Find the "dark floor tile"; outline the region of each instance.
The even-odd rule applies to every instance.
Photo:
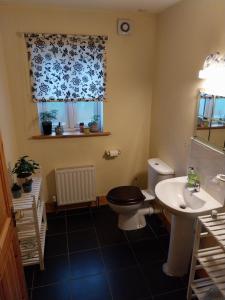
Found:
[[[111,207],[110,209],[109,205],[102,205],[98,207],[94,206],[96,207],[91,207],[91,211],[93,214],[98,213],[112,212]]]
[[[70,300],[70,287],[69,282],[62,282],[55,284],[33,289],[32,296],[32,300]]]
[[[172,293],[165,294],[158,296],[154,297],[153,300],[186,300],[187,298],[187,291],[185,290],[179,290],[181,291],[170,292]]]
[[[72,296],[72,300],[112,300],[108,286],[107,281],[104,275],[100,274],[102,275],[90,276],[74,280],[71,281]]]
[[[127,244],[122,244],[118,245],[110,246],[102,248],[103,260],[104,258],[105,265],[107,270],[114,270],[122,268],[125,268],[136,265],[137,263],[133,254],[130,248]]]
[[[117,227],[118,219],[118,215],[114,212],[112,210],[106,209],[105,210],[98,208],[100,209],[97,209],[93,212],[92,213],[94,222],[96,227],[102,228],[103,227],[107,225],[110,226],[110,225],[116,227]]]
[[[182,287],[182,283],[179,277],[171,277],[164,274],[162,268],[163,263],[161,262],[157,262],[159,263],[146,264],[141,266],[142,270],[147,281],[150,287],[153,296],[157,295],[170,292],[174,290],[181,289]]]
[[[146,239],[150,239],[155,238],[155,235],[151,229],[147,224],[144,228],[136,230],[125,231],[125,233],[130,242],[138,241]]]
[[[33,280],[34,267],[32,266],[28,266],[24,268],[25,278],[26,280],[28,290],[30,288],[32,288]]]
[[[183,285],[186,287],[188,286],[189,278],[189,271],[188,274],[185,275],[179,278],[181,279]],[[190,271],[190,266],[189,269]]]
[[[73,278],[77,278],[86,276],[91,275],[95,275],[100,273],[104,271],[104,267],[100,251],[98,250],[92,250],[88,251],[84,251],[75,253],[70,255],[70,269],[71,275]]]
[[[167,255],[166,254],[162,249],[157,239],[148,239],[150,240],[145,240],[133,243],[132,242],[132,247],[134,251],[135,255],[139,262],[139,263],[143,264],[151,262],[166,260]]]
[[[111,272],[108,274],[110,285],[112,290],[113,298],[115,300],[136,300],[145,298],[149,296],[150,296],[150,292],[147,287],[144,278],[141,273],[139,269],[136,267],[132,267],[134,268],[130,268],[118,271]]]
[[[28,300],[31,300],[32,298],[32,289],[28,289],[27,294],[28,292]]]
[[[88,213],[90,212],[90,208],[88,207],[82,207],[84,208],[69,209],[66,211],[66,214],[69,215],[80,214],[84,213]]]
[[[68,231],[75,231],[81,229],[89,228],[93,226],[92,218],[90,214],[89,213],[85,213],[83,214],[76,214],[67,216]]]
[[[164,250],[167,254],[169,249],[170,235],[167,235],[159,237],[159,243],[163,250]]]
[[[58,235],[51,235],[46,237],[45,252],[45,258],[58,255],[65,254],[68,252],[67,247],[67,239],[66,234],[60,234]]]
[[[43,271],[39,270],[35,270],[34,275],[34,286],[36,287],[54,283],[65,280],[70,277],[69,276],[69,269],[68,258],[65,254],[61,256],[52,257],[50,258],[45,260],[45,270]]]
[[[48,226],[47,235],[53,235],[63,233],[67,232],[66,231],[66,226],[65,217],[58,217],[56,218],[50,218],[48,221]]]
[[[98,243],[96,234],[94,228],[88,228],[90,229],[86,229],[68,233],[68,240],[69,248],[69,252],[75,252],[75,251],[91,249],[96,248],[98,247]]]
[[[62,210],[60,211],[52,212],[47,214],[47,219],[50,220],[48,219],[53,219],[59,217],[64,217],[66,213],[66,210]]]
[[[96,227],[97,233],[101,246],[105,246],[115,244],[122,243],[126,243],[127,241],[123,231],[118,228],[117,225],[112,226],[112,225],[107,224],[107,221],[104,225]]]
[[[149,225],[150,225],[156,235],[159,236],[167,235],[169,234],[165,226],[160,218],[156,215],[149,215],[151,216],[146,216],[146,220]]]

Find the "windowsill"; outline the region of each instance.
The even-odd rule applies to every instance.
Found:
[[[109,132],[91,132],[88,134],[86,134],[78,132],[66,132],[62,135],[57,135],[54,133],[53,133],[50,135],[36,135],[31,137],[31,139],[50,139],[73,138],[93,137],[102,136],[108,136],[112,134]]]
[[[216,127],[197,127],[197,130],[210,130],[208,129],[212,130],[225,129],[225,126],[220,126]]]

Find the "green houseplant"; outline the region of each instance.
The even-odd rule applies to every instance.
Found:
[[[93,119],[92,121],[88,123],[88,127],[89,127],[91,132],[98,132],[99,130],[98,125],[99,117],[101,116],[97,115],[95,115],[94,114]]]
[[[56,120],[57,112],[57,110],[52,110],[48,111],[42,112],[40,114],[40,119],[42,123],[42,131],[44,135],[51,135],[52,133],[52,121],[55,120]]]
[[[24,180],[20,181],[21,183],[28,180],[28,179],[35,171],[39,169],[39,164],[33,160],[28,158],[30,157],[26,155],[23,156],[21,156],[16,163],[12,171],[13,174],[16,174],[18,179],[22,179]]]

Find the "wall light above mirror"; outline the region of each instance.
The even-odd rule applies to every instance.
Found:
[[[207,94],[225,96],[225,87],[224,83],[225,79],[225,55],[221,55],[218,51],[206,57],[202,70],[199,71],[199,77],[200,79],[204,79],[203,85],[202,87]]]
[[[202,69],[199,73],[199,78],[204,80],[202,83],[202,87],[201,91],[199,95],[197,109],[196,118],[195,137],[199,138],[204,141],[221,150],[225,151],[225,83],[225,56],[219,55],[221,53],[217,52],[208,56],[207,56]]]

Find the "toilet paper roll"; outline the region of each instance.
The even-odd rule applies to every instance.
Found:
[[[117,157],[120,153],[120,151],[118,150],[107,150],[106,153],[109,157]]]

